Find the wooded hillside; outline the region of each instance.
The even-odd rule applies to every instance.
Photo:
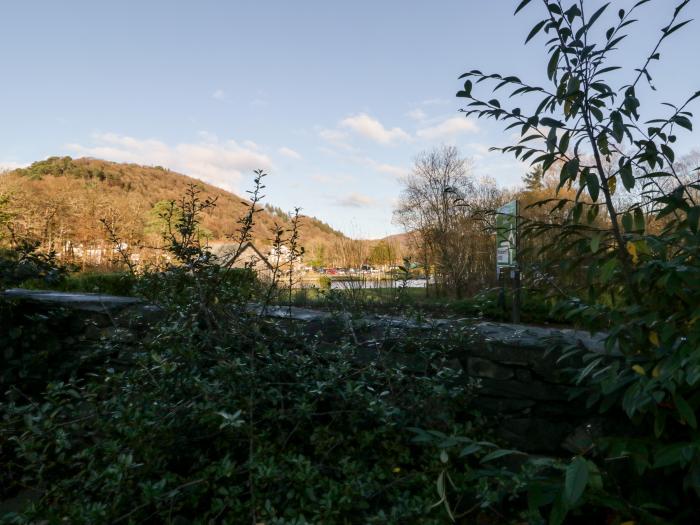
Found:
[[[202,191],[202,197],[217,198],[216,207],[205,210],[201,224],[202,232],[212,241],[224,240],[237,232],[237,220],[245,214],[246,206],[241,197],[203,182],[158,166],[154,167],[111,162],[88,158],[52,157],[27,167],[0,174],[0,194],[10,198],[6,206],[17,237],[37,239],[44,247],[59,250],[68,243],[83,246],[87,249],[104,246],[107,239],[106,231],[100,220],[105,219],[114,225],[120,239],[127,243],[154,246],[159,243],[160,212],[167,201],[181,198],[189,184],[196,183]],[[275,222],[284,228],[288,226],[289,218],[284,212],[268,204],[262,211],[256,214],[256,224],[253,230],[254,243],[262,248],[269,246]],[[314,218],[304,216],[301,222],[301,242],[305,245],[330,244],[345,236],[326,224]]]

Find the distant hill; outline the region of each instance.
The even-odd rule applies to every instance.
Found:
[[[371,241],[372,243],[383,242],[395,245],[401,248],[405,252],[409,252],[411,245],[411,233],[399,233],[397,234],[392,234],[377,240]]]
[[[117,226],[121,238],[130,243],[158,243],[158,209],[164,202],[182,197],[189,184],[195,183],[201,189],[203,197],[217,197],[217,206],[203,213],[201,226],[212,241],[223,241],[238,230],[237,220],[246,212],[245,199],[201,181],[163,168],[111,162],[89,158],[52,157],[27,167],[0,174],[0,194],[10,194],[10,211],[14,216],[13,221],[18,234],[28,234],[47,245],[61,247],[68,241],[88,246],[105,242],[106,235],[99,219],[106,218]],[[275,222],[284,228],[289,227],[289,218],[284,211],[269,205],[256,215],[256,224],[253,230],[253,242],[263,249],[270,245]],[[301,241],[303,245],[329,245],[346,237],[317,218],[303,216],[301,222]]]

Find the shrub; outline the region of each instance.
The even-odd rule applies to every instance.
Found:
[[[320,290],[329,290],[331,289],[332,279],[329,277],[325,275],[321,275],[318,280]]]
[[[349,331],[328,344],[289,325],[275,323],[237,308],[227,317],[226,330],[216,341],[205,337],[200,325],[183,317],[189,306],[171,304],[166,318],[119,367],[105,366],[90,373],[48,383],[34,404],[12,391],[2,409],[1,448],[5,497],[13,495],[23,484],[47,488],[42,498],[15,519],[20,522],[67,520],[73,523],[183,519],[237,523],[254,513],[260,521],[272,523],[414,522],[441,523],[441,517],[430,518],[429,508],[434,499],[430,478],[439,466],[431,454],[412,444],[409,426],[470,430],[466,425],[455,425],[456,420],[468,421],[469,386],[463,377],[448,366],[450,346],[440,342],[422,344],[410,338],[392,342],[391,353],[415,352],[415,344],[429,368],[422,374],[377,359],[367,363],[367,349],[354,345]]]

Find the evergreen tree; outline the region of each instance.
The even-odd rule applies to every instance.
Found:
[[[523,180],[528,191],[534,191],[542,189],[543,185],[544,171],[541,165],[536,165],[531,172],[524,174]]]

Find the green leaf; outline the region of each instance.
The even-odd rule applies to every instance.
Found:
[[[567,152],[569,144],[570,138],[570,134],[567,130],[562,136],[559,143],[559,148],[560,152],[565,153]]]
[[[593,202],[597,202],[599,194],[599,182],[597,177],[594,173],[588,172],[586,174],[586,181],[589,193]]]
[[[663,433],[665,427],[666,421],[666,412],[657,412],[654,423],[654,434],[658,440]]]
[[[695,206],[687,209],[687,221],[689,227],[693,233],[698,233],[698,227],[700,220],[700,206]]]
[[[631,163],[628,161],[621,166],[620,171],[620,175],[624,186],[629,192],[635,185],[635,179],[633,175]]]
[[[588,466],[586,461],[582,456],[577,456],[566,469],[565,476],[564,492],[563,493],[565,503],[570,506],[575,505],[582,496],[588,482],[589,474]]]
[[[666,37],[684,26],[690,22],[691,22],[691,20],[687,20],[685,21],[680,23],[670,28],[664,29],[664,36]]]
[[[634,223],[632,215],[629,213],[624,213],[622,217],[622,224],[625,231],[626,232],[633,232],[635,228],[634,227]]]
[[[683,442],[667,445],[662,447],[655,452],[654,457],[655,461],[653,467],[658,468],[664,467],[681,463],[683,462],[683,454],[684,450],[687,446],[687,443],[681,443]]]
[[[621,115],[618,111],[614,111],[610,114],[610,118],[612,123],[612,135],[616,142],[620,143],[623,139],[624,135],[624,126]]]
[[[532,29],[528,35],[524,43],[528,43],[543,27],[548,20],[545,19],[536,24]]]
[[[607,282],[613,277],[614,272],[618,265],[618,262],[616,258],[614,258],[607,261],[601,268],[601,279],[603,283]]]
[[[580,373],[576,381],[576,385],[580,384],[602,361],[602,358],[597,358],[587,365]]]
[[[457,93],[458,98],[459,97],[471,97],[472,86],[472,82],[471,80],[467,80],[464,84],[464,90]]]
[[[597,10],[590,18],[587,24],[588,28],[592,27],[596,21],[601,15],[609,5],[611,3],[607,3]]]
[[[557,144],[557,128],[553,127],[551,127],[547,137],[547,148],[550,153],[554,152],[556,148]]]
[[[578,157],[575,157],[568,162],[566,169],[568,173],[568,178],[575,179],[578,175],[579,168],[580,164]]]
[[[674,399],[677,410],[683,421],[684,421],[693,429],[697,428],[697,422],[695,414],[691,406],[684,400],[682,396],[676,395]]]
[[[607,136],[607,134],[603,132],[598,136],[597,141],[598,146],[602,154],[608,154],[610,153],[608,141]]]
[[[583,205],[581,202],[577,202],[573,209],[573,222],[578,224],[583,210]]]
[[[599,206],[595,205],[595,206],[590,206],[587,214],[587,218],[588,224],[592,224],[595,220],[597,217],[599,213]]]
[[[480,451],[482,449],[481,445],[480,445],[476,443],[472,443],[463,448],[460,452],[459,456],[462,457],[473,454],[476,452]]]
[[[634,215],[634,230],[643,233],[645,230],[646,224],[644,214],[641,208],[635,208],[633,213]]]
[[[525,455],[525,453],[516,450],[504,449],[500,449],[492,452],[488,454],[481,459],[480,463],[484,463],[509,455],[517,454],[520,455]]]
[[[596,464],[589,460],[586,461],[588,467],[589,475],[589,480],[588,484],[592,489],[597,490],[603,490],[603,482],[601,473]]]
[[[579,91],[581,82],[579,78],[575,76],[571,76],[568,83],[566,95],[572,95],[578,92]]]
[[[692,124],[690,120],[686,117],[681,115],[676,115],[670,120],[673,122],[686,129],[690,131],[692,131]]]
[[[592,253],[596,253],[598,251],[601,239],[602,239],[603,233],[604,232],[595,232],[592,236],[590,242],[590,246]]]
[[[516,14],[526,6],[532,0],[522,0],[522,1],[517,7],[514,13],[515,14]]]
[[[560,48],[556,48],[552,54],[548,63],[547,70],[548,77],[551,81],[554,78],[558,64],[559,59],[560,55]]]
[[[563,123],[562,122],[548,117],[543,117],[545,118],[540,119],[539,123],[543,126],[556,127],[563,127]]]
[[[594,106],[590,106],[590,110],[593,115],[596,119],[597,122],[601,122],[603,119],[603,115],[602,111]]]
[[[673,149],[669,147],[669,146],[665,144],[661,144],[661,149],[662,151],[669,161],[669,162],[673,163],[674,161],[675,155]]]
[[[549,525],[561,525],[564,521],[568,512],[568,507],[561,496],[557,497],[551,510],[548,521]]]

